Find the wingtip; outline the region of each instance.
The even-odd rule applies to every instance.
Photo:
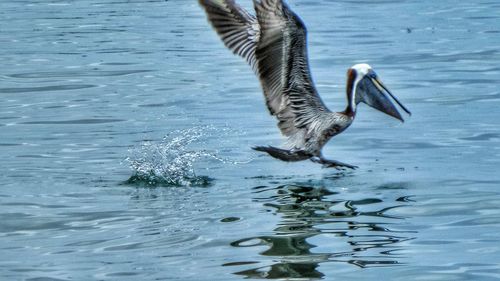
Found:
[[[256,10],[261,7],[261,3],[262,4],[259,0],[252,0],[255,10]]]
[[[223,7],[227,7],[228,4],[227,1],[231,1],[232,0],[198,0],[198,3],[203,6],[206,7],[216,7],[220,8]],[[234,2],[234,1],[231,2],[235,3]]]
[[[204,9],[208,9],[210,5],[210,0],[198,0],[198,4],[204,8]]]

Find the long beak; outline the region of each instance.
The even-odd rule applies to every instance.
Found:
[[[360,86],[360,94],[359,101],[365,103],[370,106],[391,116],[403,122],[405,122],[398,110],[389,97],[391,97],[407,114],[411,115],[411,112],[394,96],[380,80],[375,73],[371,73],[364,77]]]

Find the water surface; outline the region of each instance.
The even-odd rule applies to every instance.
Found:
[[[254,279],[303,280],[491,280],[500,279],[500,173],[500,125],[498,118],[500,71],[500,4],[494,1],[330,1],[290,0],[290,5],[308,24],[311,66],[319,92],[331,110],[342,110],[345,105],[345,70],[354,63],[367,62],[373,66],[387,86],[412,110],[413,115],[403,125],[363,105],[353,126],[328,144],[323,153],[332,158],[359,166],[360,170],[337,172],[312,163],[283,163],[250,150],[253,145],[280,145],[282,139],[272,117],[267,114],[257,79],[244,61],[227,51],[206,22],[205,16],[195,1],[48,1],[19,0],[0,2],[0,166],[0,280],[231,280]],[[250,8],[250,1],[239,1]]]

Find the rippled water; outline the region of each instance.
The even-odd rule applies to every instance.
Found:
[[[299,13],[309,28],[311,65],[317,86],[326,104],[333,110],[344,109],[345,70],[354,63],[369,62],[389,87],[414,113],[403,125],[362,105],[354,125],[329,143],[324,152],[335,159],[359,166],[359,170],[339,172],[311,163],[283,163],[250,150],[251,145],[279,145],[282,141],[273,118],[268,116],[257,80],[247,65],[224,48],[207,23],[196,1],[175,0],[163,1],[49,1],[15,0],[0,2],[0,218],[0,280],[231,280],[256,279],[307,280],[500,280],[500,126],[499,119],[500,88],[500,4],[496,1],[331,1],[289,0],[291,7]],[[248,8],[250,1],[239,0]]]

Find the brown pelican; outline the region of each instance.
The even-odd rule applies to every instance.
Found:
[[[256,16],[250,14],[232,0],[198,0],[206,12],[210,22],[226,46],[236,54],[246,59],[259,78],[270,114],[276,116],[280,130],[288,139],[287,144],[288,150],[269,146],[259,146],[252,148],[258,151],[267,152],[270,156],[285,161],[299,161],[309,159],[326,167],[340,168],[344,167],[354,169],[354,166],[337,161],[325,159],[321,152],[323,146],[334,136],[342,132],[351,125],[355,117],[358,103],[362,102],[370,106],[404,122],[403,118],[389,98],[392,98],[406,113],[411,114],[382,83],[372,68],[366,64],[356,64],[347,71],[347,107],[342,112],[332,112],[324,105],[314,85],[309,68],[307,52],[306,27],[300,18],[281,0],[253,0]]]

